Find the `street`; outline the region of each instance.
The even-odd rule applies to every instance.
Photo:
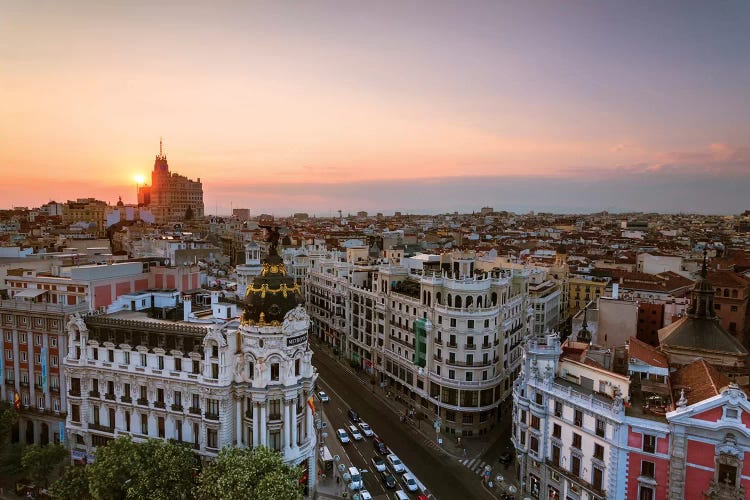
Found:
[[[363,420],[369,423],[373,429],[426,487],[433,498],[444,499],[479,498],[493,498],[482,487],[480,478],[457,461],[437,450],[420,434],[410,426],[401,423],[391,410],[383,407],[376,398],[371,397],[372,385],[365,383],[345,369],[324,350],[316,348],[313,362],[320,374],[318,386],[331,397],[331,402],[324,405],[326,416],[330,419],[333,429],[328,429],[328,440],[335,439],[335,430],[350,425],[346,412],[350,408],[355,409]],[[363,474],[366,487],[373,496],[384,495],[386,491],[370,460],[375,454],[370,437],[358,443],[353,442],[344,446],[355,466],[370,471]]]

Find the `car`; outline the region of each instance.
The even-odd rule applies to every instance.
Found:
[[[506,465],[511,463],[513,460],[513,455],[509,452],[504,452],[499,456],[498,461],[501,463]]]
[[[397,473],[402,473],[406,471],[403,464],[398,457],[394,454],[390,454],[387,456],[387,460],[393,469]]]
[[[389,453],[388,449],[384,442],[380,437],[376,436],[373,439],[373,445],[376,451],[382,455],[385,455]]]
[[[367,490],[363,490],[353,495],[353,500],[372,500],[372,496]]]
[[[361,420],[360,421],[358,425],[365,437],[370,437],[374,436],[374,433],[369,425],[365,422]]]
[[[330,400],[328,395],[323,391],[319,391],[318,393],[318,397],[321,402],[324,403],[328,403]]]
[[[352,437],[355,441],[359,441],[363,439],[363,437],[359,430],[356,426],[352,425],[348,427],[348,430]]]
[[[396,500],[409,500],[409,496],[402,490],[400,489],[395,492],[395,494]]]
[[[338,437],[342,444],[346,444],[350,442],[349,436],[348,436],[347,432],[343,429],[337,429],[336,433]]]
[[[416,492],[419,488],[417,484],[416,479],[414,475],[410,473],[407,473],[402,476],[402,482],[407,489],[411,492]]]
[[[383,481],[385,486],[392,489],[396,487],[396,481],[394,477],[391,473],[386,470],[386,471],[381,472],[381,477]]]
[[[348,412],[348,416],[351,421],[355,423],[359,422],[360,420],[358,413],[353,409],[349,409]]]
[[[374,456],[371,460],[371,461],[377,472],[381,472],[386,471],[386,466],[385,462],[382,457],[378,456]]]
[[[363,489],[364,485],[361,472],[357,467],[349,467],[348,471],[350,483],[349,488],[353,491],[359,490]]]

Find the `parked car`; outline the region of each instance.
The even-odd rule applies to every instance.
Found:
[[[361,420],[360,421],[358,425],[365,437],[370,437],[374,436],[374,433],[369,425],[365,422]]]
[[[337,429],[336,433],[338,437],[342,444],[346,444],[350,442],[349,436],[348,436],[347,432],[343,429]]]
[[[359,441],[363,439],[363,437],[359,430],[356,426],[352,425],[348,427],[348,430],[352,437],[355,441]]]
[[[373,445],[376,451],[381,454],[385,455],[389,453],[388,449],[384,442],[380,437],[376,436],[373,439]]]
[[[348,412],[348,416],[351,421],[355,423],[359,422],[360,420],[358,413],[353,409],[349,409]]]
[[[372,500],[372,496],[367,490],[363,490],[353,495],[353,500]]]
[[[394,454],[390,454],[387,456],[387,460],[393,469],[397,473],[402,473],[406,471],[403,464],[398,457]]]
[[[396,500],[410,500],[409,496],[402,490],[400,489],[395,492]]]
[[[411,492],[414,492],[418,490],[418,486],[414,475],[410,473],[407,473],[402,476],[402,482],[407,489]]]
[[[385,462],[382,457],[378,456],[374,456],[371,460],[371,461],[377,472],[381,472],[386,471],[386,466]]]
[[[395,488],[396,484],[396,482],[395,478],[391,473],[386,470],[386,471],[381,472],[381,477],[386,487],[391,489]]]
[[[318,396],[321,402],[324,403],[328,403],[329,401],[330,400],[328,395],[323,391],[319,391],[318,394]]]

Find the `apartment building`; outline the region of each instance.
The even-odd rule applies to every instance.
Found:
[[[512,378],[520,371],[521,344],[533,326],[533,310],[529,303],[527,276],[521,272],[515,274],[511,271],[474,272],[474,255],[457,252],[441,256],[435,263],[428,259],[411,259],[426,264],[422,267],[406,267],[388,260],[354,260],[342,253],[332,252],[325,258],[319,258],[311,268],[306,283],[307,302],[313,321],[312,332],[322,340],[333,345],[338,352],[369,372],[380,382],[399,392],[424,412],[441,418],[443,433],[475,436],[489,431],[500,416],[500,403],[510,396]]]

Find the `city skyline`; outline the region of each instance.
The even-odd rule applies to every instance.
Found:
[[[488,204],[499,210],[572,212],[631,211],[738,213],[748,208],[741,195],[750,189],[750,65],[747,60],[749,7],[742,3],[631,3],[627,7],[595,3],[473,3],[468,7],[447,3],[348,5],[331,2],[291,5],[225,3],[212,10],[195,3],[120,6],[106,3],[75,2],[68,5],[8,5],[0,22],[0,96],[6,107],[0,122],[1,208],[87,197],[135,202],[135,175],[149,176],[159,136],[163,135],[172,171],[204,182],[206,213],[228,213],[231,206],[284,215],[298,210],[325,216],[343,210],[424,212],[469,211]]]

